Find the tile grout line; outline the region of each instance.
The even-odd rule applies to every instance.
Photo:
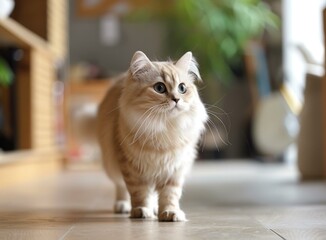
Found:
[[[278,236],[283,240],[286,240],[286,238],[285,238],[281,235],[272,229],[269,229],[269,230]]]
[[[70,233],[75,226],[75,222],[60,238],[57,240],[64,240],[69,233]]]
[[[78,220],[74,222],[72,226],[67,230],[68,231],[64,233],[58,240],[64,240],[69,234],[71,232],[78,222],[80,222],[82,217],[81,217],[79,218],[78,219]],[[90,210],[94,208],[95,207],[98,200],[97,197],[88,208]]]
[[[267,230],[271,231],[273,233],[279,237],[283,240],[288,240],[285,238],[281,235],[272,229],[268,227],[263,223],[262,222],[252,215],[251,214],[252,219],[253,219],[263,227]]]

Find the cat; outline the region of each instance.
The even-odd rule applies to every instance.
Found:
[[[133,55],[130,65],[129,71],[117,78],[99,107],[98,116],[98,137],[102,153],[104,169],[116,186],[116,200],[114,208],[115,213],[130,213],[130,218],[156,218],[156,214],[159,221],[186,221],[186,217],[179,204],[185,177],[189,171],[196,157],[198,141],[205,128],[205,124],[208,118],[207,112],[200,98],[194,82],[202,80],[195,60],[190,52],[185,53],[178,61],[152,62],[142,51],[138,51]]]

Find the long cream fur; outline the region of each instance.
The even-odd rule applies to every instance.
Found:
[[[179,202],[185,177],[192,165],[197,153],[197,145],[207,119],[207,113],[200,99],[194,82],[201,78],[195,61],[191,52],[187,52],[176,62],[151,62],[143,52],[137,51],[132,58],[129,71],[117,79],[99,107],[98,120],[98,137],[102,152],[104,169],[116,186],[116,195],[115,212],[120,213],[130,212],[132,218],[146,218],[155,217],[158,210],[158,220],[163,221],[186,221],[185,213],[180,209]],[[157,91],[155,84],[163,83],[166,88],[163,93]],[[185,92],[179,91],[182,83],[186,88]]]

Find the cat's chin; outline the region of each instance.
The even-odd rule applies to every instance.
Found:
[[[172,108],[167,111],[168,112],[168,116],[170,116],[172,118],[179,117],[180,115],[184,115],[187,111],[187,109],[185,108],[175,106],[175,107]]]

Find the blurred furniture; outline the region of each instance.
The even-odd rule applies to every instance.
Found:
[[[53,87],[55,81],[58,80],[57,74],[58,70],[56,66],[60,65],[60,62],[65,62],[67,49],[66,39],[67,37],[66,30],[67,8],[65,0],[32,0],[28,1],[16,1],[15,8],[10,18],[0,20],[0,46],[13,46],[22,50],[23,54],[23,58],[17,69],[17,73],[15,77],[17,84],[17,109],[14,109],[18,117],[18,131],[17,140],[18,144],[17,151],[10,153],[1,153],[0,158],[0,174],[2,179],[5,178],[9,182],[14,182],[25,181],[29,178],[34,178],[41,174],[45,175],[60,168],[62,153],[56,141],[55,116],[56,115],[54,102]],[[0,189],[4,182],[0,181]]]
[[[65,107],[66,111],[65,116],[67,140],[66,164],[75,163],[80,163],[86,160],[89,162],[93,162],[100,159],[91,159],[96,156],[86,156],[85,150],[83,144],[86,140],[91,149],[97,143],[96,139],[96,131],[95,124],[97,107],[110,87],[112,83],[109,79],[78,81],[71,79],[66,86],[65,95]]]
[[[323,132],[323,168],[324,178],[326,178],[326,73],[324,73],[324,75],[322,83],[322,100],[323,126],[322,130]],[[323,11],[323,23],[324,41],[324,48],[326,48],[326,7]],[[325,64],[324,68],[326,69],[326,52],[325,50],[324,64]]]
[[[323,135],[320,130],[323,125],[322,100],[322,91],[323,77],[316,74],[307,72],[306,77],[306,84],[304,94],[304,104],[300,116],[300,121],[301,127],[297,142],[298,146],[298,167],[301,175],[301,179],[306,180],[317,179],[321,179],[324,177],[323,162]]]
[[[158,1],[142,0],[125,1],[121,0],[100,0],[91,2],[87,0],[76,0],[76,11],[78,16],[83,17],[100,17],[107,14],[113,10],[117,13],[123,13],[131,9],[136,8],[144,8],[144,7],[148,8],[149,6],[153,9],[159,11],[163,11],[170,7],[174,0],[166,0],[163,2]]]
[[[73,97],[74,98],[79,97],[77,98],[83,97],[87,98],[98,103],[102,100],[111,84],[111,83],[110,79],[103,79],[99,80],[88,80],[84,82],[74,83],[68,83],[66,89],[67,87],[66,92],[67,96],[71,101]]]

